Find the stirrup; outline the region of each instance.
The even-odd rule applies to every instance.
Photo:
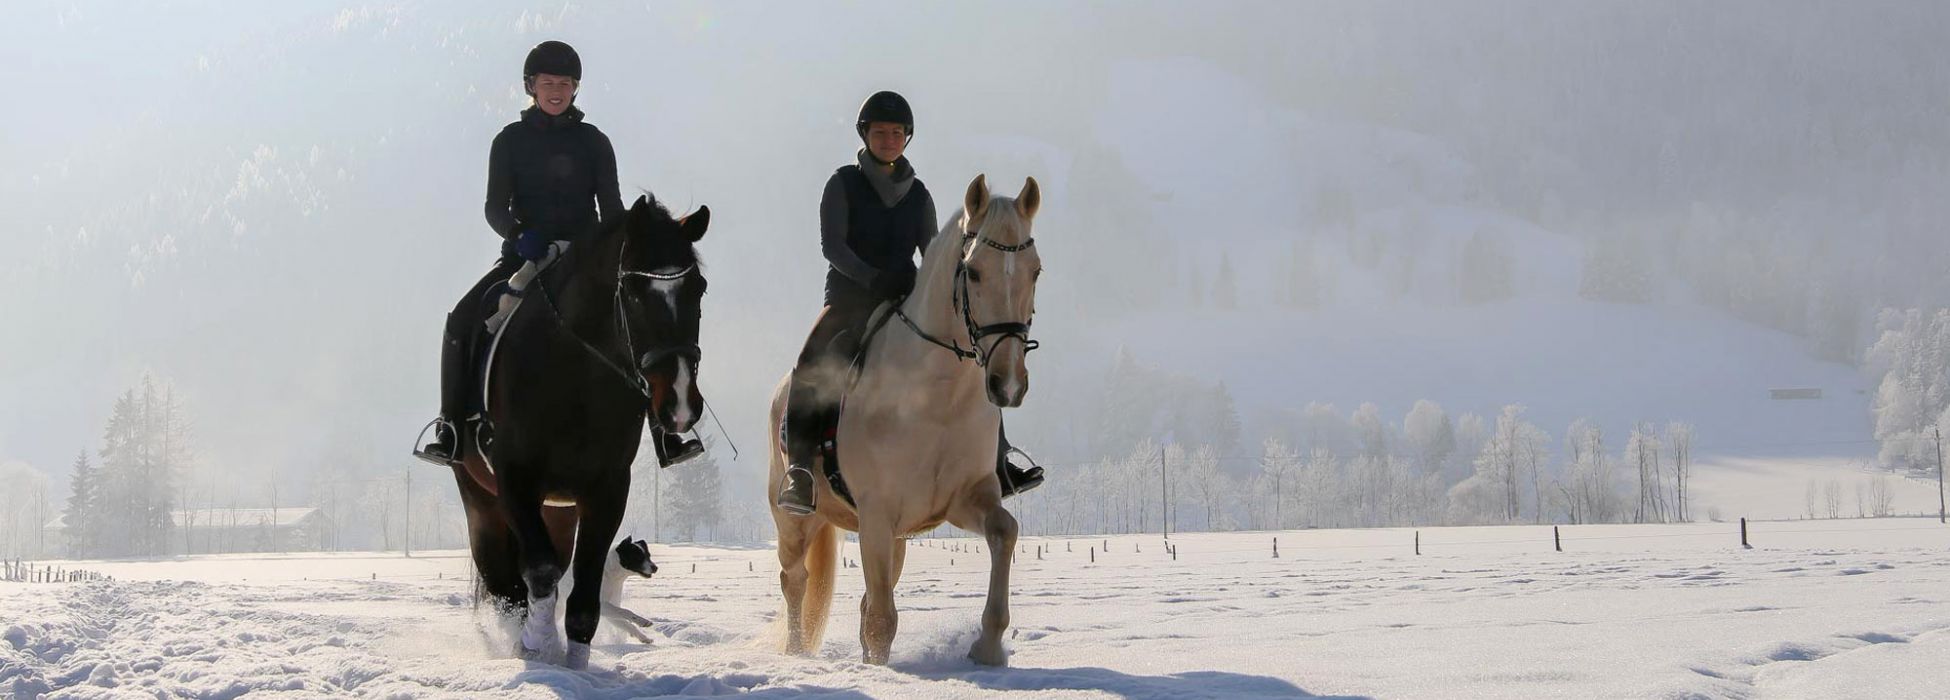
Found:
[[[678,444],[676,454],[665,454],[663,442],[666,436],[659,435],[655,447],[660,464],[660,468],[667,468],[690,460],[703,454],[705,450],[700,440],[684,438],[680,436],[669,436],[676,440]]]
[[[419,459],[438,466],[453,467],[463,466],[463,462],[457,457],[461,440],[458,427],[443,417],[437,417],[424,426],[417,436],[412,454]],[[451,447],[454,453],[444,453],[431,449],[441,444],[437,440],[439,433],[435,431],[436,441],[429,443],[425,442],[427,432],[438,427],[445,427],[453,439]]]
[[[1012,446],[1003,454],[1000,466],[1002,472],[999,476],[1004,498],[1028,492],[1044,483],[1044,469],[1025,452]],[[1018,468],[1008,458],[1010,454],[1020,455],[1031,464],[1027,470]]]

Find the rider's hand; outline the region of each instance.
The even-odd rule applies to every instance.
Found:
[[[906,296],[911,292],[916,282],[917,271],[910,265],[880,271],[874,279],[872,290],[876,296],[891,300]]]
[[[518,257],[531,261],[539,261],[546,256],[550,242],[541,232],[530,229],[522,232],[515,242],[515,251]]]

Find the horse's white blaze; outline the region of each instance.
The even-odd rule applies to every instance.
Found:
[[[679,357],[676,375],[672,387],[676,403],[672,413],[673,423],[680,429],[688,428],[697,414],[696,408],[690,405],[689,401],[691,370],[688,359]],[[684,280],[680,278],[674,279],[657,279],[651,283],[652,289],[660,295],[670,311],[673,321],[679,317],[678,292]]]
[[[678,310],[677,292],[682,283],[683,279],[657,279],[652,282],[651,287],[662,297],[670,311],[673,319],[677,318]]]

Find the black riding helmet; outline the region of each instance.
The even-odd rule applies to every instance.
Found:
[[[910,140],[914,132],[914,120],[912,111],[906,99],[899,94],[891,91],[880,91],[870,96],[861,106],[856,124],[856,131],[864,141],[870,123],[876,121],[902,124]]]
[[[579,56],[571,46],[563,42],[551,40],[536,45],[528,54],[524,63],[523,72],[524,82],[538,74],[546,74],[566,76],[578,81],[582,80],[582,68]]]

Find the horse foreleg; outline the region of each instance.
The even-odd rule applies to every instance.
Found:
[[[527,602],[526,584],[522,581],[517,543],[496,498],[460,468],[455,468],[455,475],[467,521],[471,556],[476,570],[479,584],[476,594],[486,592],[500,613],[519,611]]]
[[[523,579],[528,588],[528,608],[524,622],[521,643],[524,657],[548,660],[556,659],[562,650],[561,636],[553,621],[558,601],[557,584],[564,573],[541,512],[542,498],[531,486],[506,476],[515,469],[502,469],[497,475],[501,478],[498,489],[503,513],[513,530],[520,549]]]
[[[1009,587],[1012,559],[1018,537],[1018,522],[1008,510],[1000,505],[999,498],[988,499],[985,508],[968,524],[956,523],[959,527],[983,533],[991,556],[991,573],[988,593],[982,620],[982,632],[969,651],[968,657],[980,664],[995,666],[1007,666],[1007,655],[1002,643],[1003,635],[1010,622],[1009,599]]]
[[[899,579],[903,553],[896,550],[906,546],[905,540],[894,538],[891,523],[871,522],[863,518],[859,535],[862,568],[864,573],[866,590],[863,598],[860,637],[865,663],[883,665],[887,663],[898,624],[898,617],[893,598],[893,590]]]
[[[601,584],[610,546],[620,526],[627,498],[628,486],[626,478],[625,483],[578,494],[577,512],[580,516],[577,523],[572,567],[575,583],[569,594],[564,628],[569,640],[564,665],[571,670],[582,670],[588,666],[590,646],[598,625],[601,613]]]
[[[802,612],[809,576],[806,559],[810,543],[806,521],[814,519],[818,515],[801,518],[795,518],[779,515],[775,510],[775,521],[778,536],[777,553],[781,568],[779,576],[781,591],[785,602],[782,621],[785,627],[784,651],[789,654],[800,655],[810,654],[813,650],[809,648]]]

